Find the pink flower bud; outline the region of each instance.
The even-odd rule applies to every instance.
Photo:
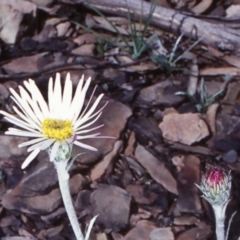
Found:
[[[208,166],[207,169],[206,173],[202,175],[201,182],[199,186],[197,185],[198,188],[202,191],[203,195],[203,196],[210,204],[215,205],[223,205],[227,202],[229,201],[231,186],[231,176],[230,172],[227,173],[224,169],[218,166]]]

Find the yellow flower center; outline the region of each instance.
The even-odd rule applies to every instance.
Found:
[[[62,140],[66,140],[73,136],[73,130],[71,121],[67,120],[55,120],[47,118],[47,119],[44,120],[42,124],[42,133],[47,137],[51,139]]]

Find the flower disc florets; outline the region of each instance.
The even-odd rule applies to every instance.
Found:
[[[67,120],[56,120],[47,118],[43,121],[42,126],[42,133],[47,137],[51,139],[62,140],[66,140],[73,136],[73,132],[74,134],[73,127],[71,121]]]
[[[215,167],[209,167],[209,165],[206,173],[202,175],[201,182],[199,186],[197,185],[198,188],[202,191],[203,195],[203,196],[210,204],[215,205],[223,205],[229,201],[231,188],[231,176],[230,172],[227,173],[223,168],[214,166]]]

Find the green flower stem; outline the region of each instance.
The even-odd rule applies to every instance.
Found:
[[[80,228],[76,214],[74,208],[72,201],[70,192],[69,187],[69,175],[67,169],[67,164],[68,160],[63,160],[61,161],[53,161],[56,169],[57,171],[58,178],[60,190],[65,208],[66,211],[72,227],[76,238],[78,240],[84,240],[84,237]]]

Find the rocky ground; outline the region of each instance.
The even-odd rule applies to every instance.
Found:
[[[133,24],[134,20],[129,17],[125,18],[115,15],[103,15],[95,5],[91,6],[81,1],[25,0],[0,0],[0,37],[1,41],[0,64],[0,108],[11,113],[13,104],[10,96],[9,88],[18,89],[24,80],[30,78],[34,79],[44,95],[47,95],[47,83],[49,78],[60,71],[63,80],[68,71],[76,85],[82,74],[93,79],[91,88],[98,84],[96,94],[105,93],[104,102],[109,102],[97,124],[105,124],[101,131],[102,135],[115,137],[115,139],[96,139],[85,142],[98,148],[98,152],[87,152],[76,160],[70,171],[71,176],[70,185],[73,200],[82,229],[86,227],[92,217],[99,214],[91,236],[91,240],[196,240],[215,239],[214,229],[215,225],[213,213],[210,206],[202,197],[194,183],[199,184],[202,173],[208,164],[221,166],[233,175],[231,200],[227,210],[227,223],[232,213],[239,209],[240,198],[239,189],[239,179],[240,165],[238,153],[240,149],[240,99],[239,64],[236,52],[227,50],[219,56],[219,49],[207,46],[201,40],[197,42],[179,32],[165,30],[148,23],[142,43],[144,51],[133,52],[134,40],[131,25],[143,33],[143,21]],[[71,240],[75,239],[60,196],[56,172],[46,153],[42,152],[25,171],[21,171],[21,164],[28,154],[25,149],[17,146],[26,139],[4,135],[5,130],[12,125],[1,118],[0,159],[0,236],[2,240],[27,240],[31,239]],[[185,11],[199,17],[213,18],[215,22],[225,19],[231,26],[226,25],[226,31],[238,28],[237,22],[232,20],[238,18],[239,1],[183,1],[157,1],[157,7],[164,7],[179,12]],[[240,235],[239,225],[240,217],[238,212],[234,217],[230,230],[230,240],[238,239]],[[80,153],[82,149],[74,148],[73,155]]]

